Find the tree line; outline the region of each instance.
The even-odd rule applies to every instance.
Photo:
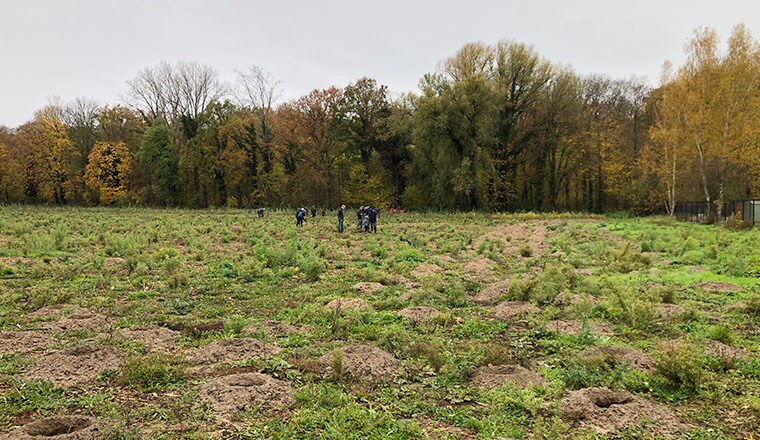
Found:
[[[0,127],[0,202],[205,207],[224,206],[239,207],[317,205],[332,208],[344,204],[423,209],[505,211],[509,210],[664,211],[672,213],[678,200],[714,201],[752,197],[760,180],[760,47],[743,25],[738,25],[723,48],[714,29],[698,29],[686,47],[687,61],[676,70],[666,63],[659,86],[651,89],[640,79],[614,79],[600,75],[581,76],[568,67],[551,63],[528,45],[511,41],[467,44],[420,80],[420,92],[391,97],[386,86],[367,76],[343,87],[318,88],[300,98],[280,103],[281,83],[259,67],[237,72],[236,84],[224,84],[211,66],[194,63],[164,63],[144,69],[128,82],[123,104],[105,106],[86,98],[43,108],[28,122],[16,128]]]

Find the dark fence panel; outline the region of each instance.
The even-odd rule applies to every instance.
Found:
[[[675,210],[676,218],[680,221],[694,222],[708,224],[720,222],[732,222],[738,226],[745,226],[750,227],[754,225],[756,220],[760,220],[760,200],[734,200],[723,203],[718,203],[702,201],[692,202],[678,202]]]

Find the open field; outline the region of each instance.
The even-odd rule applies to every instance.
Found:
[[[346,212],[346,234],[335,234],[334,212],[297,229],[291,212],[268,212],[264,220],[247,211],[124,210],[2,207],[0,223],[0,438],[44,438],[72,431],[70,439],[251,438],[686,438],[697,439],[758,438],[760,417],[760,231],[732,231],[721,227],[678,223],[666,218],[626,219],[574,216],[455,214],[382,214],[376,235],[357,233],[351,211]]]

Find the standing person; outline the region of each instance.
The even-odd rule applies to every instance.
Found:
[[[364,208],[365,207],[361,206],[357,209],[357,229],[361,229],[363,225],[363,221],[364,211],[363,213]]]
[[[369,224],[369,228],[370,232],[377,233],[377,219],[378,211],[375,207],[370,207],[369,210],[368,214]]]
[[[261,208],[258,208],[257,213],[258,217],[262,218],[263,216],[264,218],[264,213],[265,209],[263,207],[259,207]]]
[[[372,209],[368,206],[363,208],[363,223],[364,231],[365,233],[369,232],[369,210]]]
[[[312,218],[315,218],[317,210],[315,205],[312,205],[311,210]]]
[[[341,206],[338,211],[337,215],[338,221],[338,231],[339,233],[343,233],[344,225],[344,213],[345,205],[341,205]]]

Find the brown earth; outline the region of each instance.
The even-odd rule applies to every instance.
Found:
[[[4,435],[0,435],[0,439],[14,440],[41,439],[50,438],[58,440],[97,440],[103,438],[104,434],[101,430],[101,426],[96,419],[89,417],[72,415],[70,416],[54,417],[39,419],[16,429]]]
[[[603,358],[608,360],[608,363],[613,363],[616,365],[627,365],[632,369],[643,371],[647,371],[651,370],[653,366],[652,359],[647,355],[632,348],[617,346],[598,346],[589,348],[579,353],[579,357],[584,358]]]
[[[677,318],[682,315],[687,311],[684,307],[674,304],[667,304],[663,303],[658,306],[658,312],[661,319],[668,320],[672,320]]]
[[[449,440],[453,438],[464,440],[477,439],[476,435],[472,432],[462,428],[450,425],[440,421],[429,419],[418,419],[417,421],[423,433],[425,439],[430,440]]]
[[[497,275],[493,272],[493,268],[496,264],[496,262],[489,258],[479,255],[464,265],[463,268],[464,273],[470,278],[476,281],[483,282],[492,282],[497,279]]]
[[[719,341],[713,340],[708,340],[706,343],[706,353],[714,357],[724,360],[746,360],[748,357],[748,353],[740,348],[736,348]]]
[[[546,227],[557,222],[519,222],[499,227],[485,235],[485,237],[501,239],[507,244],[503,253],[510,255],[519,256],[520,249],[526,245],[530,248],[534,257],[540,257],[546,254],[549,249],[549,231]]]
[[[697,287],[709,291],[719,292],[738,291],[742,290],[741,286],[733,283],[725,282],[710,282],[704,281],[697,284]]]
[[[709,272],[709,269],[705,267],[698,266],[694,266],[689,269],[691,272],[700,273],[704,273]]]
[[[293,325],[289,323],[279,321],[269,320],[264,322],[252,324],[247,326],[243,329],[242,333],[247,334],[253,334],[262,331],[272,338],[285,337],[297,333],[305,333],[309,331],[306,327]]]
[[[0,353],[21,353],[23,354],[43,350],[48,346],[55,344],[60,341],[52,337],[36,331],[0,331]]]
[[[259,406],[267,410],[288,408],[294,404],[294,390],[287,382],[281,381],[260,373],[245,373],[228,375],[212,379],[198,387],[198,395],[200,399],[210,404],[218,417],[228,418],[233,416],[237,413],[251,407]]]
[[[281,352],[280,348],[274,345],[266,344],[254,339],[248,338],[230,338],[216,341],[204,347],[195,349],[190,352],[187,357],[189,361],[195,365],[189,371],[199,373],[206,373],[212,370],[218,365],[259,359],[263,359],[269,356]]]
[[[368,296],[373,294],[376,291],[385,287],[383,284],[375,282],[359,282],[354,285],[353,288],[358,291],[360,295]]]
[[[421,278],[441,273],[445,270],[438,265],[427,263],[421,263],[413,272],[412,270],[412,275],[416,278]]]
[[[84,384],[93,380],[104,371],[118,369],[122,364],[123,352],[111,346],[97,345],[88,345],[74,348],[46,353],[36,358],[36,363],[20,376],[25,379],[36,379],[43,380],[65,387]]]
[[[331,301],[325,305],[325,307],[335,312],[339,313],[343,311],[356,310],[369,309],[370,307],[368,303],[364,300],[359,298],[338,298]]]
[[[60,305],[54,305],[45,307],[27,315],[27,319],[44,319],[48,321],[42,323],[43,328],[49,330],[58,332],[69,331],[80,331],[95,332],[106,331],[111,327],[112,323],[111,319],[103,315],[94,312],[88,309],[77,306],[71,307]]]
[[[512,301],[510,302],[505,302],[498,305],[491,310],[491,315],[496,318],[502,320],[511,320],[521,315],[527,314],[531,314],[540,312],[540,309],[528,302],[522,301]]]
[[[502,296],[508,293],[511,284],[511,280],[504,280],[490,284],[484,289],[474,295],[470,295],[470,300],[476,304],[481,305],[492,305],[497,303]]]
[[[437,309],[431,307],[421,306],[413,306],[401,310],[397,313],[411,322],[419,322],[427,320],[442,315]]]
[[[349,345],[333,351],[320,358],[320,362],[326,367],[326,372],[331,373],[336,357],[341,357],[341,362],[342,374],[353,380],[371,380],[388,379],[397,374],[398,368],[398,361],[389,353],[379,348],[369,345],[360,345]]]
[[[583,329],[583,321],[579,320],[553,320],[546,324],[546,329],[555,333],[562,333],[570,335],[577,336],[581,334]],[[612,328],[609,324],[598,322],[587,322],[591,334],[603,336],[609,336],[613,334]]]
[[[585,303],[583,302],[588,302],[592,304],[595,304],[599,301],[594,297],[588,294],[582,295],[574,293],[564,292],[555,297],[555,304],[560,307],[566,307],[579,305]]]
[[[575,273],[578,275],[583,276],[589,276],[593,275],[593,271],[589,269],[575,269]]]
[[[116,334],[132,341],[144,345],[147,350],[151,352],[158,351],[170,351],[174,346],[174,341],[181,333],[164,327],[154,326],[137,326],[133,327],[120,329]]]
[[[620,429],[645,427],[655,435],[672,438],[687,427],[680,423],[676,415],[667,406],[652,402],[625,391],[614,391],[607,388],[587,388],[570,392],[561,400],[561,411],[563,418],[574,428],[590,429],[598,434],[604,435]]]
[[[469,380],[470,385],[482,389],[490,389],[508,383],[512,383],[521,387],[527,387],[533,385],[540,385],[545,387],[546,383],[540,375],[521,366],[517,365],[499,365],[495,366],[487,366],[478,368]]]
[[[420,287],[420,283],[415,281],[412,281],[402,275],[397,275],[391,279],[393,283],[401,285],[407,288],[408,289],[415,289]]]

